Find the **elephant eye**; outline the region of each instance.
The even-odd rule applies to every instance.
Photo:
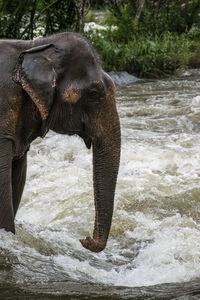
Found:
[[[100,93],[97,89],[91,89],[89,92],[89,96],[93,98],[95,98],[99,97]]]

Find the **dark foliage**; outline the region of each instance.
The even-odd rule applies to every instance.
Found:
[[[194,0],[95,0],[0,0],[0,38],[26,39],[30,39],[68,30],[71,30],[83,32],[85,19],[89,10],[91,17],[94,9],[103,11],[105,16],[104,19],[104,25],[110,26],[110,30],[102,32],[88,32],[87,36],[96,48],[102,60],[106,70],[125,70],[136,73],[142,76],[159,76],[163,74],[171,74],[175,72],[178,67],[186,65],[189,61],[195,67],[200,65],[199,59],[200,37],[200,0]]]

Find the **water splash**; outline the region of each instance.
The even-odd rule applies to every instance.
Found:
[[[169,80],[148,82],[126,87],[118,90],[118,105],[122,128],[122,157],[116,193],[115,209],[110,237],[105,251],[99,254],[91,253],[81,247],[79,239],[91,234],[93,229],[94,211],[92,180],[92,152],[86,148],[79,138],[57,135],[50,132],[44,140],[39,139],[34,142],[29,153],[27,182],[21,205],[17,215],[16,226],[17,232],[16,236],[0,230],[0,250],[1,282],[8,281],[23,285],[33,282],[66,281],[70,280],[81,283],[104,284],[112,286],[126,286],[135,287],[176,282],[182,283],[200,277],[200,190],[199,186],[200,176],[199,84],[195,76]]]

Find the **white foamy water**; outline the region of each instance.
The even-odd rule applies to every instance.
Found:
[[[16,236],[0,230],[0,246],[4,264],[12,264],[12,280],[16,282],[34,281],[62,280],[66,279],[117,286],[146,286],[164,283],[189,281],[200,277],[200,117],[199,74],[193,77],[151,82],[121,88],[116,95],[122,130],[122,149],[121,162],[116,193],[115,208],[112,227],[106,250],[99,254],[91,253],[81,246],[79,239],[92,234],[94,218],[94,211],[92,177],[92,150],[87,150],[80,138],[48,133],[45,139],[37,139],[32,146],[28,158],[28,175],[22,202],[17,215],[16,226],[17,232]]]

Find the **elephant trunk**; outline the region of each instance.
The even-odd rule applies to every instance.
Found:
[[[97,139],[93,141],[93,173],[95,208],[95,222],[94,227],[93,238],[88,237],[84,240],[81,240],[82,245],[86,248],[94,252],[100,252],[105,248],[110,230],[112,220],[114,200],[115,189],[119,165],[120,155],[120,144],[121,144],[119,119],[116,111],[112,117],[113,118],[109,117],[109,120],[103,124],[105,134],[101,134],[101,142]]]

